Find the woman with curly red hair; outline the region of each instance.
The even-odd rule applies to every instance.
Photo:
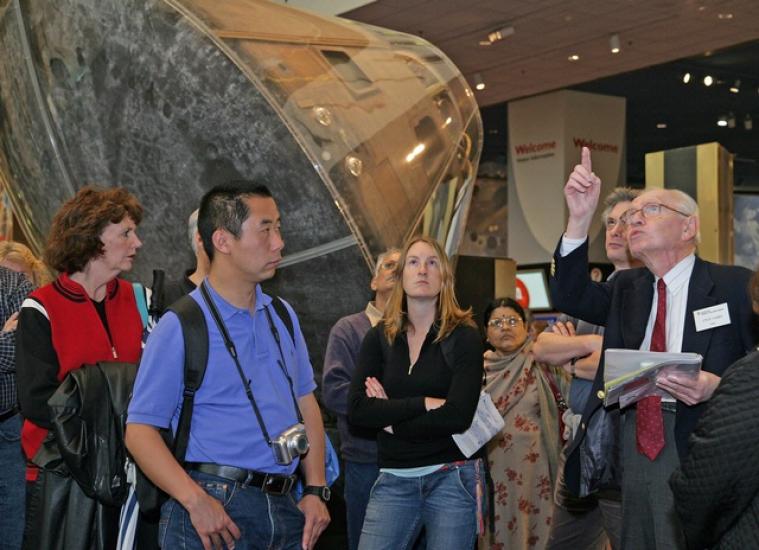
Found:
[[[51,529],[50,518],[61,511],[44,509],[48,502],[42,499],[44,487],[62,476],[58,466],[53,472],[50,460],[41,460],[47,447],[57,448],[52,432],[48,401],[69,372],[104,361],[136,363],[141,354],[142,322],[131,284],[117,277],[120,273],[131,269],[138,249],[142,244],[135,232],[144,212],[137,199],[123,188],[100,189],[86,186],[62,206],[53,219],[45,252],[47,263],[61,273],[53,282],[34,291],[24,303],[20,312],[17,339],[17,375],[20,405],[25,421],[22,432],[22,445],[30,464],[26,479],[30,482],[24,547],[39,550],[62,547],[71,550],[115,547],[118,528],[119,507],[103,505],[87,497],[77,483],[71,483],[67,511],[59,516],[76,515],[76,530],[61,520],[60,530]]]

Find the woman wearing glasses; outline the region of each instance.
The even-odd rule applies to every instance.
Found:
[[[531,352],[533,341],[528,336],[525,310],[512,298],[500,298],[490,303],[484,313],[487,341],[493,349],[485,352],[486,389],[504,418],[505,428],[487,444],[490,473],[495,485],[495,513],[496,521],[494,540],[483,540],[479,548],[512,549],[543,548],[547,541],[551,525],[553,488],[556,478],[558,457],[563,441],[560,431],[561,415],[565,407],[562,396],[567,386],[566,376],[561,368],[552,367],[535,362]]]
[[[405,246],[398,267],[398,281],[385,309],[383,321],[369,331],[363,341],[356,372],[352,380],[349,401],[349,420],[352,424],[379,430],[377,437],[380,473],[372,489],[359,544],[359,550],[403,550],[411,547],[423,528],[426,534],[426,548],[438,550],[467,550],[474,547],[477,531],[478,478],[482,477],[481,460],[466,460],[451,436],[470,427],[478,402],[482,378],[482,346],[470,312],[459,308],[454,295],[452,271],[446,255],[437,242],[426,238],[416,238]]]

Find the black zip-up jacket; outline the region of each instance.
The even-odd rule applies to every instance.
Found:
[[[352,380],[349,398],[349,422],[361,426],[380,430],[377,437],[379,466],[390,468],[410,468],[466,460],[450,436],[466,431],[471,424],[478,403],[483,374],[483,350],[479,332],[472,326],[459,325],[446,338],[446,353],[442,343],[435,342],[437,327],[433,325],[426,337],[416,363],[411,367],[406,332],[400,332],[391,345],[386,340],[382,324],[370,329],[363,341],[356,372]],[[389,399],[367,398],[363,381],[368,377],[375,377],[381,382]],[[444,398],[447,402],[437,410],[425,411],[424,397]],[[393,435],[381,429],[386,426],[392,426]]]

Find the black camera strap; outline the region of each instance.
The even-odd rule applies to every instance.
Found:
[[[284,375],[287,380],[297,417],[299,422],[303,424],[303,420],[294,391],[294,386],[292,380],[287,371],[284,364],[284,356],[281,345],[279,332],[274,324],[272,316],[267,305],[264,309],[268,322],[270,330],[276,342],[279,354],[279,358],[277,362]]]
[[[235,346],[230,337],[226,327],[208,291],[205,281],[202,281],[200,288],[201,293],[221,334],[227,349],[235,364],[238,373],[245,390],[246,395],[252,407],[264,437],[270,448],[272,445],[272,441],[267,430],[262,416],[255,400],[249,381],[245,375],[239,361]],[[283,363],[284,359],[281,348],[279,335],[274,324],[267,307],[266,314],[269,322],[269,326],[279,350],[280,357],[277,361],[285,376],[288,382],[296,413],[299,422],[303,423],[302,416],[295,397],[291,378],[288,375]]]

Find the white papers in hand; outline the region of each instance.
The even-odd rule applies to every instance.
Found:
[[[505,427],[505,423],[503,418],[498,410],[495,406],[489,394],[483,391],[480,395],[477,408],[471,425],[466,431],[460,434],[453,434],[452,437],[464,456],[469,458]]]
[[[609,406],[617,403],[623,408],[645,397],[653,395],[670,395],[655,385],[658,378],[675,372],[692,377],[698,376],[702,361],[702,356],[695,353],[678,353],[656,352],[622,349],[607,349],[605,353],[604,370],[604,405]]]

